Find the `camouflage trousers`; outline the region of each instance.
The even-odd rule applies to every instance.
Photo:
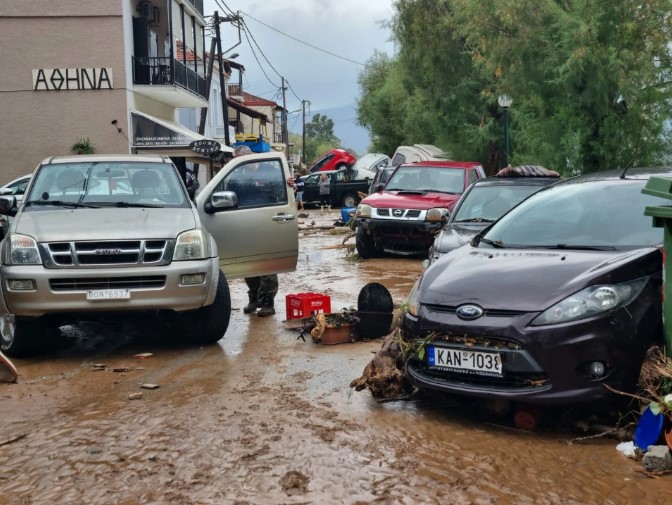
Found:
[[[274,306],[274,299],[279,289],[278,278],[276,274],[264,276],[245,278],[245,281],[248,287],[248,296],[250,302],[257,302],[261,304],[261,306],[272,307]]]

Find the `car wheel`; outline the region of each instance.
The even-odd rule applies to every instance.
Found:
[[[375,245],[375,243],[372,238],[368,235],[366,231],[363,227],[359,226],[356,232],[356,248],[358,253],[360,257],[364,259],[373,258],[379,256],[379,252]]]
[[[218,341],[224,336],[229,324],[231,312],[231,302],[229,288],[224,273],[220,270],[215,299],[212,304],[193,311],[190,311],[179,315],[181,320],[181,336],[190,343],[203,344],[212,344]]]
[[[2,330],[0,333],[0,351],[11,357],[24,357],[33,355],[39,353],[41,346],[45,341],[50,329],[36,318],[20,318],[12,322],[5,320],[2,321]]]
[[[342,206],[352,208],[357,206],[358,200],[357,196],[353,194],[349,193],[348,193],[343,196],[342,201]]]

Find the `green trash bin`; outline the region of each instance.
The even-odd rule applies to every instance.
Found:
[[[664,232],[663,253],[663,324],[666,352],[668,356],[672,357],[672,277],[672,265],[668,263],[668,257],[667,252],[672,250],[672,178],[658,177],[654,176],[648,180],[646,186],[642,189],[642,193],[670,200],[670,205],[648,206],[645,209],[644,214],[653,218],[653,226],[663,228]]]

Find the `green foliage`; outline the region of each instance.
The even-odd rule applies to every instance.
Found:
[[[71,154],[81,155],[90,154],[95,154],[95,148],[88,137],[86,138],[81,138],[70,147]]]
[[[665,124],[672,111],[669,82],[672,71],[671,51],[672,29],[670,0],[604,2],[600,0],[504,0],[481,2],[470,0],[396,0],[394,17],[390,24],[399,51],[393,59],[376,52],[358,77],[361,90],[357,121],[371,131],[374,149],[390,153],[401,143],[433,143],[452,153],[454,158],[481,161],[491,174],[503,164],[503,115],[496,98],[504,92],[513,98],[509,119],[512,164],[535,163],[569,174],[635,165],[657,164],[670,158],[670,130]]]
[[[305,148],[305,162],[309,165],[311,161],[332,149],[339,147],[341,141],[333,132],[334,122],[325,115],[315,114],[310,122],[306,123],[305,128],[306,145]]]

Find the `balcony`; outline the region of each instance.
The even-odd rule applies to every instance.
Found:
[[[180,61],[166,57],[133,57],[132,63],[134,91],[158,101],[169,104],[175,107],[207,107],[206,92],[206,80]]]
[[[193,6],[201,16],[204,16],[203,0],[187,0],[187,2]]]

